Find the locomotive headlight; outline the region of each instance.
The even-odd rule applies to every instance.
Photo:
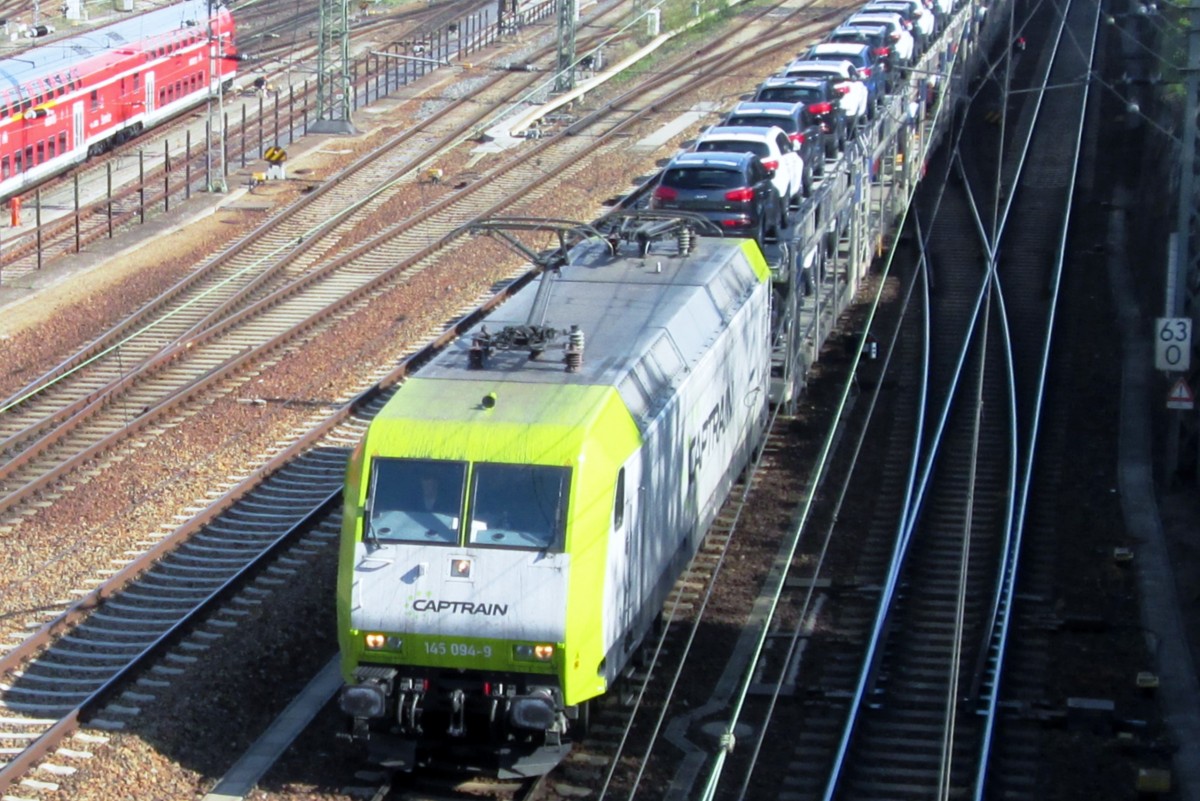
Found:
[[[375,632],[364,634],[364,644],[368,650],[379,650],[385,648],[391,650],[398,651],[402,650],[402,638],[397,636],[384,634]]]
[[[451,577],[456,578],[469,578],[471,575],[471,570],[472,564],[470,559],[464,558],[456,558],[451,561]]]
[[[550,644],[536,644],[532,645],[524,644],[514,646],[513,651],[514,659],[521,661],[547,661],[551,660],[554,654],[554,645]]]

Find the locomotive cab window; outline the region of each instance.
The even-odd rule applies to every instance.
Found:
[[[474,467],[472,483],[469,538],[472,544],[543,550],[562,548],[570,477],[570,468],[532,465],[481,464]]]
[[[458,545],[463,493],[466,482],[466,464],[461,462],[378,458],[373,461],[372,477],[367,500],[367,516],[364,540],[385,542],[409,542]]]

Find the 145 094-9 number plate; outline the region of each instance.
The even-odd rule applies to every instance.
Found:
[[[425,654],[442,656],[446,655],[457,656],[490,658],[494,652],[490,645],[477,645],[465,643],[437,641],[439,642],[424,642]]]

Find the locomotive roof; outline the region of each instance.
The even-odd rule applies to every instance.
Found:
[[[555,347],[531,361],[528,350],[494,350],[483,369],[472,369],[467,362],[473,334],[484,328],[493,335],[507,326],[527,325],[538,287],[530,286],[452,344],[418,373],[420,379],[430,379],[617,386],[634,414],[646,412],[676,378],[690,371],[756,286],[767,280],[768,266],[752,240],[702,237],[689,255],[680,257],[674,243],[658,243],[644,259],[633,255],[612,257],[603,243],[593,242],[577,247],[560,275],[544,274],[538,281],[553,281],[543,324],[561,332]],[[581,369],[573,374],[565,371],[562,345],[571,326],[578,326],[585,340]]]
[[[72,66],[83,60],[131,45],[143,39],[194,25],[206,25],[208,17],[208,0],[184,0],[186,1],[137,15],[87,32],[41,44],[15,56],[0,59],[0,87],[18,87],[43,76],[63,73]]]

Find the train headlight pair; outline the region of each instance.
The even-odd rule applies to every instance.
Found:
[[[402,644],[401,638],[395,636],[391,636],[376,632],[369,632],[364,635],[364,643],[367,650],[379,650],[384,649],[397,650],[401,650]]]
[[[522,644],[514,646],[513,651],[514,659],[521,661],[539,661],[543,662],[550,661],[553,657],[555,650],[554,644]]]

